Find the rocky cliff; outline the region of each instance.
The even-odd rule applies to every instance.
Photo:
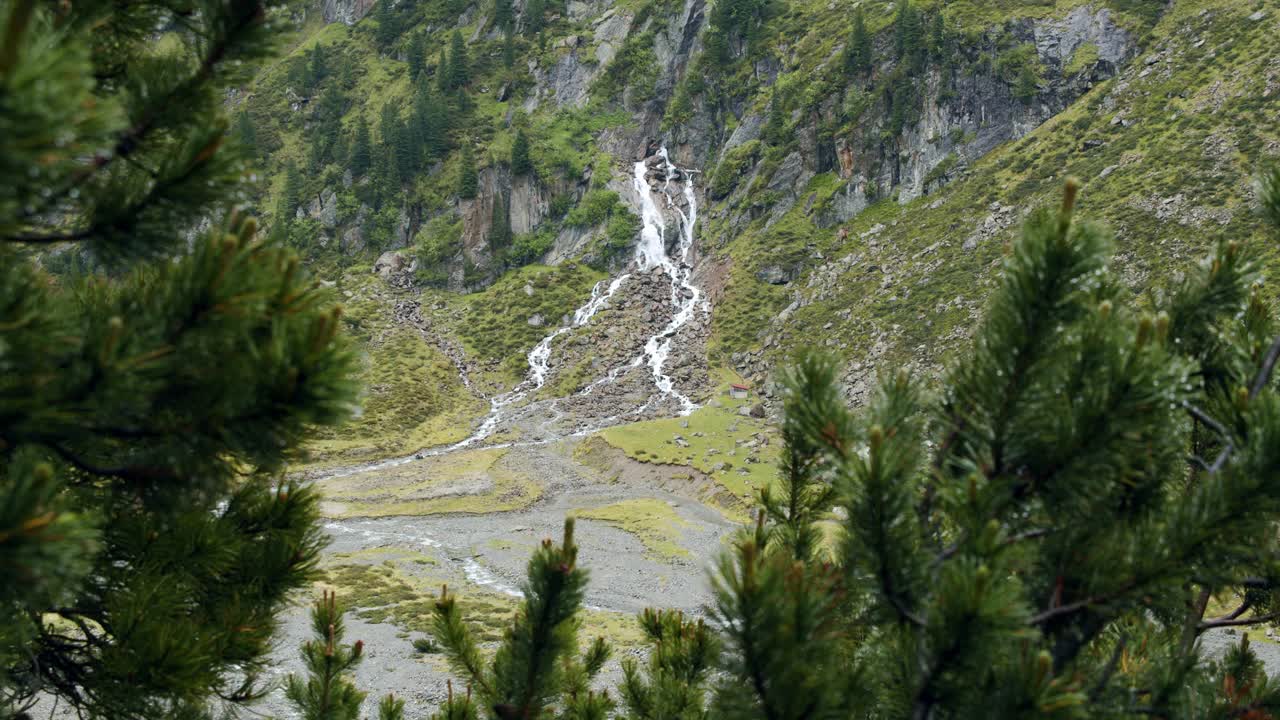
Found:
[[[863,396],[882,364],[908,362],[934,369],[980,310],[983,279],[1027,207],[1049,198],[1068,172],[1090,178],[1085,200],[1116,226],[1135,279],[1190,256],[1205,241],[1181,231],[1247,232],[1250,165],[1275,153],[1275,127],[1240,119],[1275,111],[1275,58],[1262,39],[1276,27],[1276,13],[1231,0],[1171,3],[1130,0],[1040,3],[1012,9],[993,2],[917,3],[928,41],[917,55],[905,50],[893,3],[863,3],[871,41],[870,64],[854,70],[848,63],[852,7],[767,4],[749,36],[716,26],[704,0],[669,0],[630,4],[572,1],[535,20],[516,2],[512,40],[492,23],[493,7],[469,4],[457,17],[434,5],[411,9],[403,39],[379,49],[363,17],[368,4],[325,1],[324,19],[354,27],[314,34],[296,53],[324,44],[353,64],[356,90],[370,100],[345,112],[344,133],[360,115],[372,125],[380,107],[412,104],[409,53],[426,47],[426,78],[442,71],[432,60],[456,29],[468,40],[473,74],[449,155],[436,158],[416,180],[374,202],[369,178],[354,177],[341,161],[315,174],[297,216],[313,224],[317,247],[349,256],[375,252],[396,282],[458,293],[486,289],[515,263],[588,263],[615,276],[626,271],[639,235],[641,203],[630,177],[631,164],[665,149],[690,174],[701,211],[692,270],[711,303],[697,341],[681,352],[693,380],[721,368],[767,387],[775,363],[801,344],[817,342],[846,357],[851,395]],[[549,388],[576,388],[603,367],[570,356],[553,360]],[[320,103],[292,103],[298,121],[281,124],[282,153],[305,145]],[[479,165],[474,198],[456,193],[460,145],[472,146]],[[531,139],[533,173],[511,171],[512,139],[517,127]],[[606,359],[635,344],[614,336],[573,340]],[[494,219],[503,216],[514,248],[494,247]],[[726,48],[713,64],[708,39]],[[1213,201],[1197,200],[1192,193],[1203,187]],[[1213,188],[1194,177],[1212,173]]]

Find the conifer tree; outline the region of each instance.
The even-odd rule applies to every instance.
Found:
[[[536,36],[540,34],[545,25],[546,5],[546,0],[528,0],[525,7],[524,18],[524,26],[525,34],[529,36]]]
[[[478,191],[478,178],[474,155],[469,144],[464,144],[460,156],[459,172],[457,186],[457,193],[461,199],[474,199]]]
[[[289,160],[285,168],[285,179],[281,193],[277,203],[277,210],[272,222],[286,224],[292,220],[301,201],[302,183],[301,175],[295,163]]]
[[[863,9],[860,5],[855,11],[853,28],[848,43],[846,54],[846,66],[852,73],[864,73],[870,70],[872,61],[872,41],[866,26]]]
[[[390,50],[396,39],[400,36],[401,29],[399,14],[393,6],[391,0],[378,0],[375,9],[374,17],[377,22],[375,38],[379,46],[384,52]]]
[[[627,711],[625,716],[633,720],[700,720],[705,717],[710,678],[720,654],[719,640],[713,630],[701,619],[691,619],[676,611],[648,609],[641,613],[638,620],[646,638],[653,646],[649,654],[647,666],[642,674],[639,664],[631,657],[623,661],[624,682],[619,689]]]
[[[288,249],[259,240],[256,222],[232,210],[247,191],[248,168],[223,112],[227,89],[245,84],[247,70],[270,54],[279,27],[265,6],[253,0],[202,0],[181,4],[47,3],[13,0],[0,9],[0,251],[0,556],[0,716],[26,712],[39,695],[84,718],[204,717],[257,698],[276,620],[292,592],[308,583],[321,542],[316,494],[279,475],[313,426],[341,422],[352,410],[354,357],[341,333],[338,309]],[[86,258],[82,276],[50,278],[35,256],[59,251]],[[158,28],[178,42],[156,42]]]
[[[389,102],[383,105],[380,122],[381,147],[388,155],[389,179],[397,183],[406,183],[417,170],[419,155],[415,148],[412,135],[400,115],[399,109],[395,103]]]
[[[344,633],[343,614],[333,591],[327,591],[313,606],[311,616],[315,638],[302,646],[301,652],[307,674],[305,677],[295,674],[289,676],[285,684],[286,697],[300,713],[303,720],[359,720],[360,707],[367,694],[356,687],[350,675],[363,659],[363,641],[358,641],[352,645],[342,644]],[[403,720],[404,701],[388,694],[379,705],[379,720]]]
[[[419,157],[425,159],[434,157],[443,150],[443,141],[446,130],[440,104],[433,91],[430,83],[425,82],[425,77],[419,81],[416,88],[411,122],[413,135],[419,148]]]
[[[514,67],[516,58],[514,38],[511,33],[507,33],[504,37],[503,42],[503,52],[502,57],[504,69],[510,70]]]
[[[941,62],[947,62],[948,56],[946,22],[942,8],[937,8],[933,14],[930,22],[929,41],[929,51],[932,57]]]
[[[1280,619],[1280,536],[1280,385],[1273,376],[1280,353],[1280,326],[1258,284],[1261,254],[1227,239],[1162,299],[1140,304],[1109,268],[1110,234],[1075,217],[1077,186],[1069,182],[1060,208],[1032,213],[1004,260],[1000,279],[968,351],[958,353],[936,396],[903,370],[886,380],[860,414],[844,406],[835,359],[803,353],[784,375],[784,444],[777,483],[761,491],[756,522],[738,535],[716,565],[711,629],[671,613],[645,612],[640,625],[654,644],[646,668],[627,661],[621,691],[626,717],[772,720],[779,718],[995,718],[1267,718],[1280,712],[1280,685],[1267,679],[1245,636],[1219,661],[1200,659],[1197,638],[1212,629],[1265,626]],[[573,716],[561,685],[545,680],[572,643],[554,631],[531,632],[532,617],[567,628],[571,601],[555,602],[554,589],[581,598],[569,527],[560,549],[545,543],[530,563],[525,605],[491,669],[483,663],[450,594],[436,606],[435,632],[456,671],[468,675],[494,718]],[[1280,230],[1280,169],[1260,182],[1261,209]],[[576,660],[566,659],[562,677],[575,676]],[[1229,604],[1211,616],[1211,598]]]
[[[449,89],[454,90],[465,87],[470,82],[470,62],[464,41],[460,31],[456,30],[452,33],[448,69],[448,83]]]
[[[513,0],[494,0],[494,25],[509,34],[514,26],[514,22],[515,18],[514,13]]]
[[[309,92],[319,86],[328,75],[329,71],[325,52],[323,44],[317,43],[308,56],[308,76],[307,88]]]
[[[922,68],[925,50],[922,18],[919,10],[913,6],[910,0],[898,0],[894,21],[895,41],[898,61],[907,63],[914,71]]]
[[[236,129],[236,133],[239,141],[246,151],[251,156],[257,155],[258,150],[256,129],[252,120],[247,111],[242,110],[237,114]]]
[[[410,79],[416,81],[422,73],[424,69],[426,61],[426,51],[424,35],[422,32],[414,32],[411,37],[406,52],[406,58],[409,70]]]
[[[353,176],[359,177],[365,174],[370,168],[372,157],[372,144],[368,125],[363,116],[359,116],[356,121],[354,137],[351,147],[351,153],[348,163]]]
[[[523,129],[518,129],[513,142],[511,161],[511,167],[512,173],[518,176],[525,175],[533,172],[533,165],[530,156],[530,151],[528,139]]]
[[[470,699],[473,692],[489,711],[484,715],[505,720],[519,718],[535,719],[554,715],[585,720],[604,720],[614,705],[607,694],[592,692],[590,685],[610,656],[610,647],[599,637],[578,657],[578,613],[582,609],[587,572],[577,565],[577,549],[573,538],[574,519],[566,520],[562,542],[558,546],[548,539],[535,552],[529,563],[522,601],[491,661],[486,663],[462,615],[461,601],[445,587],[434,609],[433,634],[455,672],[465,677],[469,688],[465,698],[452,692],[436,718],[475,718],[477,709]]]
[[[442,48],[440,53],[435,72],[435,77],[437,89],[442,97],[447,96],[451,89],[451,72],[449,66],[446,50]]]

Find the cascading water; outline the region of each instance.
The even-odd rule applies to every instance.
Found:
[[[657,334],[647,340],[643,356],[651,370],[655,384],[662,393],[675,399],[681,405],[681,414],[686,415],[697,409],[697,405],[675,388],[673,380],[664,371],[674,337],[693,317],[702,292],[690,281],[691,271],[689,256],[692,249],[697,215],[697,201],[690,181],[683,182],[683,196],[688,209],[687,215],[675,202],[670,193],[671,178],[680,173],[663,146],[658,152],[664,176],[662,191],[668,207],[680,217],[681,235],[677,250],[678,263],[667,254],[665,238],[665,218],[654,201],[647,177],[648,169],[645,161],[637,162],[634,169],[634,185],[641,202],[643,228],[637,254],[642,269],[661,267],[670,280],[673,305],[676,310],[670,322]]]
[[[655,190],[648,184],[648,165],[643,161],[635,163],[633,183],[641,205],[642,232],[636,251],[636,264],[642,272],[660,267],[670,283],[674,314],[660,332],[648,338],[641,355],[584,388],[580,394],[588,394],[599,385],[617,380],[621,373],[644,364],[648,366],[655,385],[662,395],[673,399],[679,404],[681,416],[693,412],[698,406],[675,388],[674,381],[665,371],[675,335],[693,319],[702,291],[691,282],[691,256],[697,215],[697,199],[687,175],[681,191],[687,213],[673,198],[671,190],[672,178],[679,177],[682,171],[672,163],[664,147],[657,152],[664,179],[660,192],[665,199],[666,207],[678,217],[681,232],[675,259],[668,255],[666,247],[666,219],[654,199]],[[594,286],[589,300],[576,310],[570,323],[555,330],[543,338],[527,355],[529,370],[524,380],[510,391],[490,399],[490,411],[472,435],[455,444],[421,451],[413,455],[331,472],[327,477],[340,477],[397,466],[418,459],[445,454],[472,446],[491,436],[503,418],[505,408],[524,399],[544,386],[547,380],[553,343],[557,338],[588,323],[633,275],[625,273],[610,281],[601,281]],[[638,414],[650,406],[650,402],[627,414]],[[572,435],[585,435],[594,429],[581,429]],[[606,425],[617,419],[621,414],[606,420]],[[534,441],[520,444],[540,444],[547,441]]]

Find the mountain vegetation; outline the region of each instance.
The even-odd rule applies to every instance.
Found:
[[[25,717],[35,703],[55,701],[80,716],[120,718],[206,717],[260,698],[278,616],[294,591],[310,584],[324,540],[317,525],[319,495],[282,474],[311,428],[344,422],[355,407],[354,352],[340,325],[341,310],[290,250],[260,238],[255,220],[234,208],[247,197],[244,122],[232,133],[221,99],[271,52],[278,29],[262,4],[251,1],[182,6],[88,3],[56,7],[21,0],[0,6],[0,130],[6,139],[0,196],[0,562],[0,714]],[[149,27],[173,26],[160,44],[148,37]],[[287,212],[299,202],[285,192],[278,203]]]
[[[1263,0],[618,0],[306,0],[54,4],[0,0],[0,386],[0,573],[17,581],[0,586],[0,716],[211,717],[249,711],[317,718],[669,718],[1268,717],[1280,710],[1275,649],[1261,630],[1280,621],[1276,606],[1276,271],[1280,266],[1280,61],[1273,44],[1280,13]],[[307,620],[290,602],[320,594]]]

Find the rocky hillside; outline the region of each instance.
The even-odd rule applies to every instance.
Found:
[[[1028,208],[1049,201],[1067,174],[1085,178],[1085,208],[1115,229],[1122,263],[1133,280],[1160,285],[1217,238],[1254,234],[1249,178],[1277,149],[1277,55],[1266,42],[1280,18],[1266,3],[1241,0],[1103,0],[824,3],[772,0],[582,2],[433,0],[416,4],[330,0],[289,6],[298,28],[292,50],[233,101],[260,151],[268,180],[259,204],[276,230],[334,275],[375,271],[418,311],[413,317],[424,354],[448,359],[462,374],[455,405],[473,407],[525,377],[527,353],[587,299],[594,281],[626,272],[642,229],[632,164],[664,147],[689,174],[702,212],[690,261],[710,314],[677,353],[686,395],[706,397],[719,379],[741,377],[768,392],[769,371],[795,347],[817,342],[848,358],[847,382],[855,398],[872,386],[877,366],[907,362],[934,370],[975,318],[1000,248]],[[542,396],[578,392],[635,350],[655,320],[657,298],[640,289],[611,310],[609,332],[575,328],[552,359]],[[379,324],[391,308],[367,302],[351,322]],[[372,391],[396,394],[409,379],[396,375]],[[556,276],[547,293],[523,279]]]
[[[461,590],[491,640],[504,624],[530,548],[570,513],[581,518],[582,558],[601,578],[592,588],[593,619],[626,654],[638,639],[629,613],[655,603],[695,612],[706,600],[706,560],[773,476],[779,447],[771,421],[774,371],[799,347],[818,345],[843,358],[845,387],[853,401],[865,399],[882,371],[906,367],[935,376],[973,327],[1009,240],[1030,208],[1055,202],[1067,175],[1084,180],[1081,210],[1114,230],[1119,266],[1132,286],[1156,293],[1220,240],[1262,241],[1250,178],[1280,156],[1280,9],[1259,0],[423,0],[294,0],[285,9],[296,28],[287,54],[231,99],[237,130],[257,147],[264,181],[256,203],[275,237],[298,247],[346,299],[348,328],[366,347],[363,416],[317,442],[307,473],[326,493],[327,530],[335,542],[324,570],[357,611],[354,626],[379,656],[359,681],[374,692],[408,693],[412,717],[424,716],[447,691],[444,663],[410,645],[425,629],[423,609],[442,583]],[[307,624],[299,613],[282,644],[280,669],[288,669]]]

